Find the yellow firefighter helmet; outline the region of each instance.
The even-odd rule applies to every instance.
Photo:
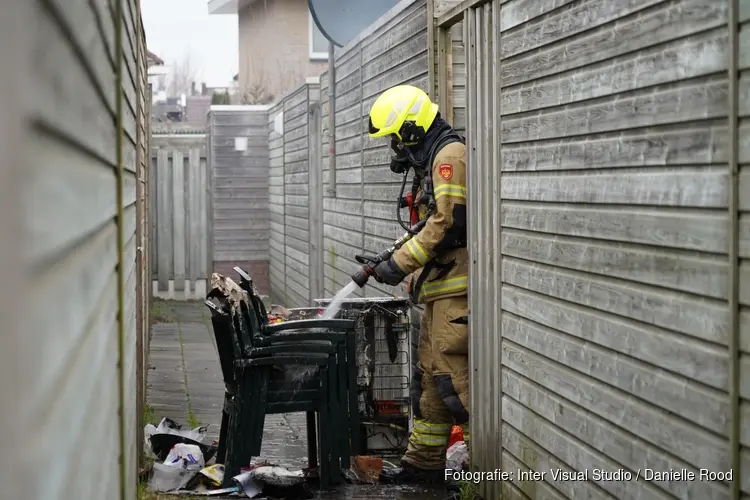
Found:
[[[438,106],[431,102],[427,94],[419,88],[409,85],[399,85],[389,89],[379,96],[372,106],[369,115],[369,135],[373,138],[385,137],[394,134],[404,145],[415,145],[425,134],[433,122],[438,112]]]

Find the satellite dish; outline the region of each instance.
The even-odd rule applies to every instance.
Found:
[[[397,4],[400,0],[308,0],[309,9],[316,25],[328,41],[339,47],[343,47],[367,27],[386,13]]]

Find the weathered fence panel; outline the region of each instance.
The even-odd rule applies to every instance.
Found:
[[[284,97],[269,110],[268,126],[271,169],[268,193],[271,213],[270,258],[270,283],[273,299],[292,307],[309,306],[315,299],[323,296],[323,256],[322,249],[323,219],[323,190],[321,164],[320,105],[320,87],[318,78],[308,78],[307,82]]]
[[[73,5],[42,1],[4,2],[0,23],[2,34],[3,139],[11,138],[13,144],[1,143],[4,160],[2,185],[2,214],[12,217],[9,225],[3,216],[3,245],[18,245],[18,252],[2,254],[6,293],[22,298],[17,310],[2,310],[4,340],[2,357],[4,398],[3,441],[14,457],[4,462],[3,498],[107,498],[136,499],[139,450],[138,389],[138,320],[147,304],[138,298],[137,275],[144,267],[137,253],[136,229],[145,192],[138,186],[144,174],[140,154],[147,142],[139,121],[145,108],[141,60],[144,43],[140,14],[136,0],[119,0],[111,2],[84,2]],[[76,456],[64,461],[51,448]],[[33,470],[46,471],[42,480]],[[4,204],[17,196],[17,204]]]
[[[496,1],[466,10],[463,21],[466,52],[471,266],[471,336],[472,394],[472,435],[472,458],[478,470],[533,470],[547,473],[542,481],[514,480],[482,485],[485,498],[665,498],[728,498],[729,481],[617,480],[591,476],[591,470],[623,471],[635,478],[638,470],[734,471],[734,484],[750,494],[747,432],[738,425],[750,371],[742,371],[745,347],[737,332],[739,317],[731,304],[743,303],[744,275],[732,250],[744,226],[728,224],[745,202],[744,191],[732,196],[732,165],[744,161],[733,116],[742,115],[747,82],[742,76],[733,101],[727,66],[736,36],[727,37],[728,3],[693,0],[622,3],[605,1],[530,3],[524,0]],[[559,481],[548,470],[589,471],[588,481]],[[739,280],[739,295],[731,287],[732,280]]]
[[[210,261],[208,221],[209,216],[207,150],[206,133],[195,134],[153,135],[151,151],[151,203],[153,208],[151,216],[151,258],[155,264],[152,268],[153,292],[155,296],[180,299],[205,298]]]
[[[285,261],[286,305],[294,307],[302,307],[310,304],[310,286],[309,277],[310,255],[309,226],[309,179],[308,116],[309,104],[308,85],[304,84],[283,99],[284,141],[284,201],[285,223]]]
[[[268,111],[268,106],[221,106],[213,105],[209,113],[211,179],[209,183],[210,201],[210,245],[213,271],[230,276],[236,276],[232,268],[237,265],[249,272],[262,294],[270,293],[268,280],[270,237]]]

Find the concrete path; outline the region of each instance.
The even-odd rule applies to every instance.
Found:
[[[147,403],[153,411],[156,421],[167,416],[179,424],[191,427],[208,424],[208,439],[218,439],[224,393],[223,379],[218,359],[208,308],[201,302],[156,301],[152,310],[153,320],[148,379]],[[267,415],[260,458],[293,470],[307,467],[307,450],[304,413]],[[346,499],[431,500],[444,497],[445,493],[412,488],[347,485],[318,496],[322,499],[337,500]]]
[[[211,325],[209,309],[201,302],[156,301],[153,310],[156,322],[152,327],[147,400],[156,420],[166,417],[186,426],[208,425],[208,440],[218,439],[224,393],[224,385]],[[303,413],[269,415],[266,419],[261,458],[287,467],[298,468],[307,467],[305,420]]]

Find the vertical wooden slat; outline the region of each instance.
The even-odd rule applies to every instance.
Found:
[[[213,196],[212,192],[213,188],[213,171],[209,163],[205,160],[201,160],[199,171],[200,175],[199,180],[199,185],[207,187],[200,199],[200,215],[199,232],[206,235],[206,243],[200,246],[201,260],[200,275],[210,281],[213,270],[214,228],[213,220],[214,220]]]
[[[172,207],[170,194],[172,190],[168,150],[164,149],[158,151],[156,184],[158,223],[156,230],[158,245],[157,249],[158,275],[158,291],[168,291],[169,274],[172,257],[172,220],[171,215]]]
[[[189,266],[189,279],[194,291],[195,285],[199,277],[203,257],[201,249],[205,241],[206,235],[200,231],[202,215],[201,211],[205,194],[201,184],[199,182],[201,166],[200,150],[196,147],[192,147],[189,152],[188,177],[188,244],[189,254],[188,258]]]
[[[448,106],[447,101],[447,96],[451,93],[447,78],[446,71],[447,67],[446,60],[446,38],[448,38],[449,32],[447,28],[437,26],[435,29],[437,33],[437,76],[436,87],[438,90],[438,103],[440,112],[445,120],[450,121],[447,115]]]
[[[492,339],[488,347],[491,362],[495,367],[492,383],[494,390],[492,410],[493,425],[494,431],[490,441],[494,442],[492,463],[502,470],[505,470],[502,458],[502,401],[503,397],[502,378],[502,275],[501,224],[502,210],[501,187],[501,116],[502,108],[500,75],[501,6],[499,0],[492,3],[492,12],[490,24],[491,50],[489,54],[491,80],[489,89],[492,95],[490,128],[491,134],[490,141],[492,152],[489,165],[493,172],[491,197],[494,201],[492,217],[490,241],[493,264],[491,275],[492,301],[491,307],[492,315],[491,331]],[[489,498],[502,499],[501,482],[493,482],[491,486],[493,491]]]
[[[136,95],[137,99],[136,108],[136,250],[136,262],[135,266],[136,278],[136,400],[136,444],[138,467],[142,465],[144,456],[142,452],[143,434],[143,414],[145,398],[145,372],[143,352],[144,348],[144,325],[143,320],[145,305],[144,288],[144,271],[145,257],[144,235],[145,229],[144,225],[145,179],[144,159],[145,153],[142,147],[144,131],[142,125],[144,118],[143,86],[144,66],[144,60],[140,15],[136,21]]]
[[[323,297],[324,291],[323,230],[323,195],[321,141],[321,115],[319,102],[312,102],[309,109],[309,169],[308,186],[310,213],[309,225],[310,237],[310,304],[312,304],[314,299]]]
[[[158,260],[159,239],[158,238],[159,232],[157,228],[159,207],[161,197],[158,194],[159,154],[149,146],[148,153],[151,160],[151,168],[149,174],[149,189],[150,197],[148,205],[149,221],[149,234],[150,266],[151,264],[149,279],[155,281],[159,269]]]
[[[147,278],[146,284],[147,302],[145,323],[147,328],[150,328],[151,314],[151,307],[153,296],[153,289],[152,285],[153,277],[153,268],[157,260],[153,255],[152,248],[155,244],[156,233],[153,229],[152,220],[154,213],[153,205],[154,201],[153,173],[155,170],[155,165],[152,160],[151,143],[151,112],[152,90],[151,84],[148,84],[146,98],[146,116],[150,118],[145,120],[146,126],[146,139],[145,148],[148,167],[148,171],[145,177],[147,183],[146,192],[146,202],[145,206],[146,216],[145,255],[148,255],[146,274]],[[145,356],[148,361],[149,342],[150,336],[147,331],[146,338]],[[144,365],[148,367],[148,362]]]
[[[453,46],[452,48],[453,39],[450,28],[445,28],[445,34],[442,49],[445,55],[444,62],[444,75],[445,101],[443,111],[446,120],[452,125],[454,125],[454,112],[453,108],[454,102],[453,75]]]
[[[466,89],[467,128],[467,149],[469,173],[474,165],[478,165],[477,156],[477,129],[475,125],[477,104],[476,88],[468,82],[474,82],[476,77],[475,24],[474,10],[466,10],[464,24],[465,31],[464,35],[468,77]],[[478,227],[479,213],[477,209],[479,197],[477,190],[477,175],[469,175],[467,180],[468,228],[468,235],[470,256],[469,267],[469,304],[478,304],[480,295],[479,284],[479,275],[476,258],[479,252],[478,241]],[[481,392],[481,376],[476,370],[479,364],[479,359],[481,336],[481,311],[471,307],[470,312],[470,354],[469,358],[470,380],[470,387],[472,398],[476,398]],[[472,467],[475,471],[482,470],[481,454],[482,444],[480,439],[474,439],[470,442],[472,458]],[[479,436],[481,420],[476,411],[470,411],[470,430],[475,436]],[[473,404],[471,408],[476,408],[481,405]]]
[[[729,443],[729,463],[733,471],[737,474],[730,486],[730,499],[735,500],[741,499],[744,475],[748,474],[747,468],[743,469],[741,442],[742,436],[741,421],[742,363],[740,351],[740,271],[740,177],[739,154],[740,76],[739,70],[740,48],[740,5],[738,0],[729,0],[728,17],[728,103],[729,154],[728,177],[728,253],[727,257],[729,272],[727,287],[728,307],[728,342],[729,372],[728,393],[729,425],[728,437]]]
[[[489,328],[488,316],[487,261],[487,228],[488,220],[487,203],[487,177],[488,173],[486,131],[485,126],[487,114],[487,95],[486,88],[487,68],[485,62],[486,47],[484,37],[484,12],[481,7],[473,9],[475,18],[472,27],[475,32],[474,36],[476,73],[472,84],[476,89],[476,107],[474,124],[477,138],[476,151],[477,165],[482,170],[478,178],[483,180],[476,185],[477,197],[477,236],[479,240],[478,254],[476,256],[478,272],[479,308],[479,326],[481,334],[478,338],[481,350],[476,368],[480,379],[479,392],[483,400],[490,394],[488,355],[487,348]],[[484,403],[478,411],[480,436],[489,436],[488,413],[489,405]],[[478,451],[478,459],[481,470],[488,470],[490,449],[486,441],[480,439],[481,447]],[[487,482],[481,482],[480,487],[480,494],[487,497]]]
[[[185,217],[184,166],[184,154],[175,148],[172,153],[172,196],[173,208],[172,212],[173,222],[173,252],[174,274],[174,287],[175,291],[183,291],[185,287],[185,248],[186,244],[185,231]]]

